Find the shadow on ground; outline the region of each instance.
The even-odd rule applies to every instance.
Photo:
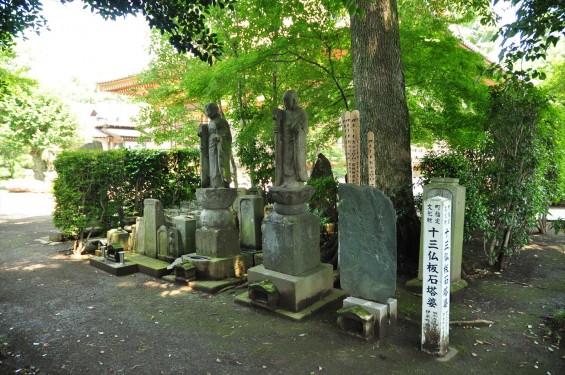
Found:
[[[558,335],[563,335],[546,318],[565,305],[565,236],[536,236],[532,245],[513,259],[506,272],[499,274],[482,271],[468,275],[469,287],[464,296],[452,304],[451,320],[487,319],[495,323],[490,327],[452,327],[449,344],[457,350],[457,355],[448,362],[441,362],[419,350],[420,318],[420,297],[404,288],[404,280],[398,280],[399,323],[395,335],[382,342],[364,342],[341,333],[337,326],[337,307],[331,308],[302,323],[292,322],[259,310],[246,308],[233,303],[234,295],[243,292],[237,289],[215,295],[208,295],[139,274],[117,278],[90,266],[87,259],[76,260],[60,254],[69,244],[43,245],[33,240],[50,234],[53,228],[49,217],[0,212],[0,361],[0,373],[99,374],[386,374],[565,374],[565,351]]]

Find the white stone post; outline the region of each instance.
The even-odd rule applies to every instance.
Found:
[[[451,227],[451,200],[441,197],[434,197],[424,201],[423,210],[423,279],[422,302],[422,323],[421,346],[422,350],[428,353],[436,355],[444,355],[448,352],[449,338],[450,269]]]

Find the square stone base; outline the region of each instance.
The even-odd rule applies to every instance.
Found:
[[[235,256],[240,254],[239,233],[237,229],[233,228],[222,228],[218,229],[212,228],[201,228],[196,230],[196,254],[207,257],[225,258]]]
[[[169,263],[161,261],[157,259],[150,257],[134,253],[126,253],[126,260],[136,264],[138,268],[139,272],[156,278],[160,278],[172,272],[168,269]]]
[[[326,308],[338,306],[346,296],[345,292],[339,289],[332,289],[329,293],[304,309],[297,312],[294,312],[282,309],[269,310],[273,312],[273,313],[282,317],[290,319],[294,321],[301,321],[318,312]],[[263,307],[255,305],[249,297],[248,292],[245,292],[237,296],[236,295],[234,302],[238,304],[250,307]]]
[[[329,264],[320,264],[320,265],[299,275],[290,275],[267,269],[262,265],[248,269],[248,282],[250,283],[266,280],[270,281],[276,288],[279,295],[278,300],[278,308],[284,309],[293,312],[297,312],[306,308],[330,293],[333,288],[333,267]]]
[[[196,268],[196,277],[200,280],[219,280],[243,276],[252,265],[253,263],[253,257],[248,254],[240,254],[235,256],[223,258],[217,257],[208,257],[195,253],[191,254],[185,255],[181,259],[190,261]]]
[[[130,262],[126,260],[123,264],[121,263],[112,261],[100,256],[101,257],[94,257],[90,259],[90,265],[94,267],[104,271],[110,273],[115,276],[123,276],[132,274],[138,272],[138,268],[137,264]]]
[[[316,267],[320,264],[320,221],[318,217],[308,212],[296,215],[281,215],[274,211],[268,218],[263,221],[262,228],[263,241],[262,245],[263,251],[263,263],[267,269],[272,270],[289,275],[300,275],[305,272]]]
[[[217,293],[227,288],[233,287],[237,287],[245,282],[245,278],[240,277],[238,278],[232,278],[220,280],[195,280],[190,282],[189,285],[192,289],[203,292],[213,294]]]
[[[379,303],[354,297],[348,297],[343,302],[343,309],[338,311],[338,323],[341,329],[347,333],[367,340],[371,340],[375,338],[380,340],[392,335],[395,329],[397,320],[397,300],[393,298],[389,298],[386,304]]]

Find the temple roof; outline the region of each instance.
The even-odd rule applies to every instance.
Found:
[[[131,96],[141,96],[145,95],[150,88],[156,87],[156,84],[139,85],[139,78],[136,76],[129,76],[127,77],[121,78],[109,81],[101,82],[97,83],[98,89],[102,92],[106,92],[119,94]]]

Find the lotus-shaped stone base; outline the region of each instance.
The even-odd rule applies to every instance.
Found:
[[[314,188],[310,186],[304,186],[297,188],[273,187],[269,189],[268,195],[275,203],[273,207],[274,211],[282,215],[296,215],[301,214],[307,211],[307,201],[314,193]]]
[[[235,200],[237,196],[237,189],[231,188],[201,188],[196,190],[196,196],[198,204],[202,206],[205,209],[225,209],[231,207]]]

